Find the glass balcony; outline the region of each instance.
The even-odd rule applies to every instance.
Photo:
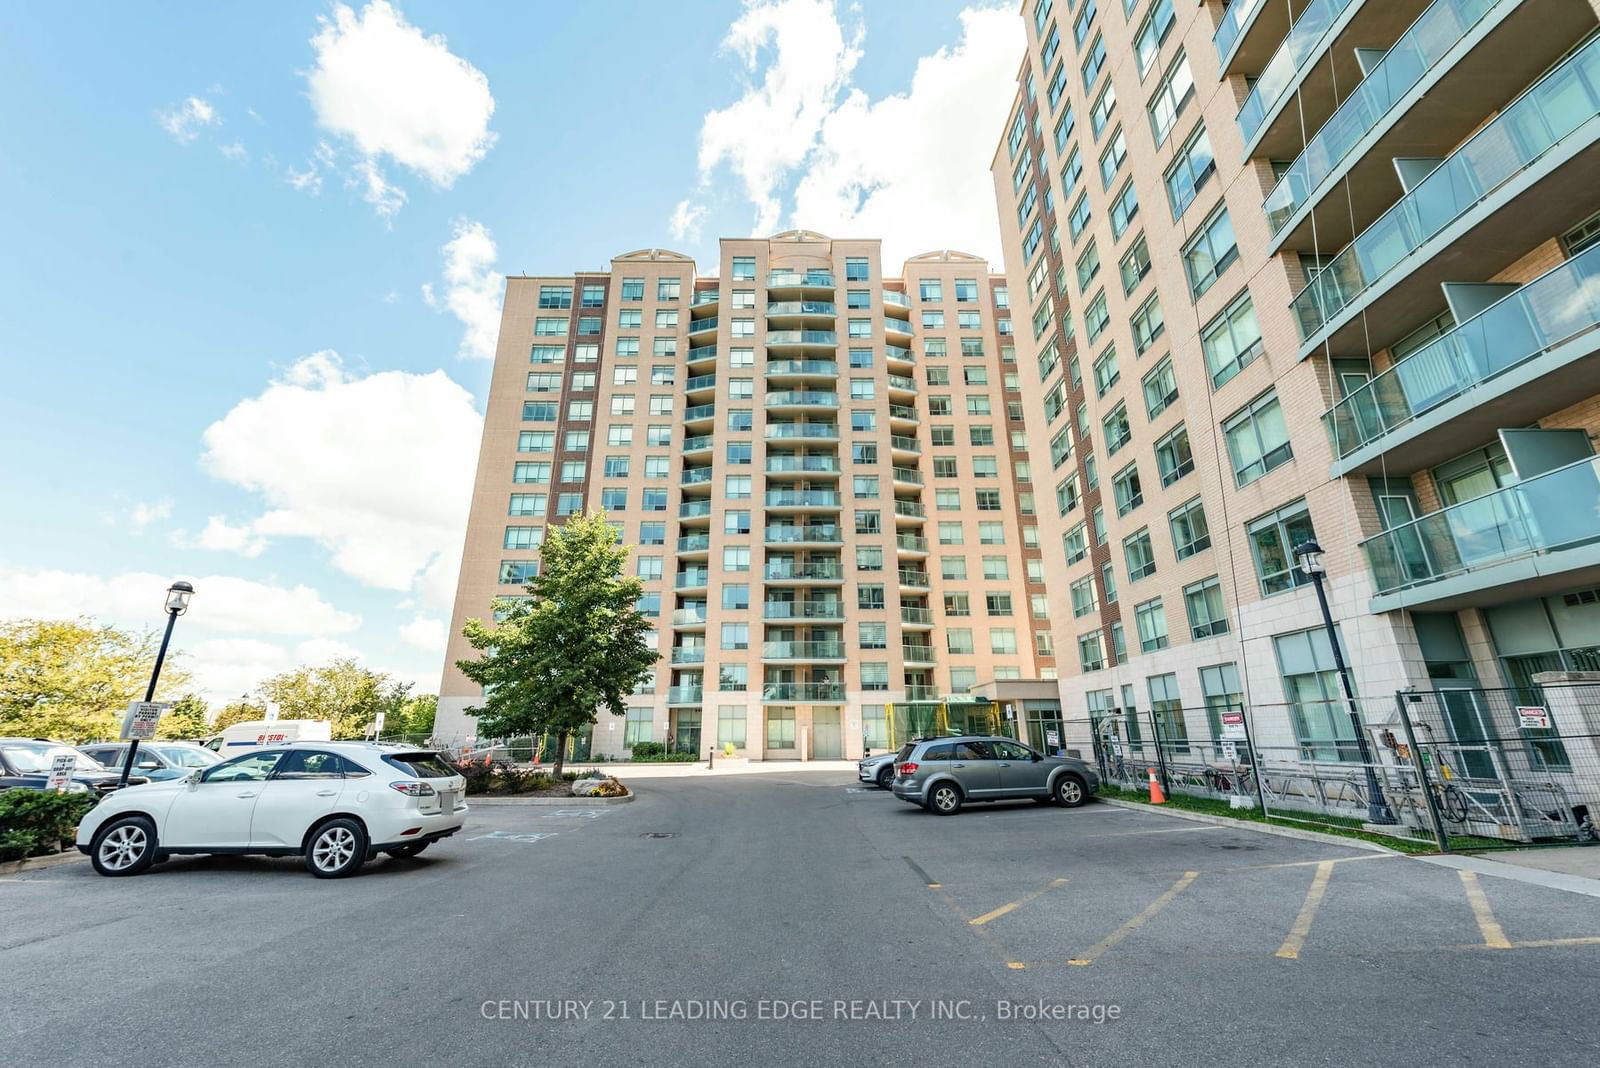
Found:
[[[885,328],[887,332],[908,335],[914,334],[914,332],[911,322],[907,320],[898,319],[893,317],[885,317]]]
[[[705,663],[705,649],[702,645],[694,647],[676,647],[671,650],[670,662],[675,665],[688,665]]]
[[[763,619],[801,619],[842,621],[844,617],[843,601],[764,601],[763,606]]]
[[[714,404],[704,404],[687,407],[684,412],[683,416],[684,422],[706,420],[714,418],[716,408]]]
[[[911,377],[891,374],[886,377],[889,389],[913,392],[914,393],[919,391],[916,381]]]
[[[718,317],[712,317],[689,321],[686,331],[691,335],[717,330],[719,323]]]
[[[920,454],[921,449],[917,439],[913,437],[902,435],[890,435],[891,449]]]
[[[837,331],[817,330],[779,330],[766,332],[766,344],[770,347],[776,347],[802,345],[836,346],[838,339]]]
[[[709,571],[698,571],[680,572],[675,575],[675,589],[702,588],[708,586],[709,576]]]
[[[785,561],[767,563],[764,571],[765,579],[770,582],[803,581],[837,581],[842,579],[843,572],[839,561],[828,561],[808,563],[796,563]]]
[[[710,499],[700,499],[698,500],[685,500],[680,503],[679,518],[695,518],[711,516],[712,506]]]
[[[898,499],[894,500],[894,511],[896,515],[905,517],[922,518],[926,516],[926,509],[920,502]]]
[[[1213,43],[1218,57],[1219,63],[1225,61],[1238,39],[1264,5],[1265,0],[1234,0],[1223,12],[1213,36]]]
[[[940,695],[936,687],[930,685],[914,684],[907,684],[904,689],[907,702],[922,702],[939,701]],[[931,657],[927,662],[932,663]]]
[[[690,364],[714,359],[718,356],[718,347],[714,344],[695,347],[691,345],[686,354],[686,359]]]
[[[902,622],[907,624],[931,626],[934,621],[932,609],[910,606],[901,606],[900,613]]]
[[[1301,68],[1309,58],[1317,54],[1326,34],[1346,8],[1357,0],[1313,0],[1302,11],[1288,34],[1260,73],[1238,115],[1238,124],[1247,145],[1259,130],[1267,115],[1284,96]]]
[[[895,466],[891,468],[893,481],[906,484],[923,485],[924,480],[918,469]]]
[[[762,644],[762,659],[781,660],[840,660],[846,658],[846,651],[844,643],[840,641],[769,641]]]
[[[685,393],[695,392],[715,388],[718,378],[717,374],[706,374],[689,377],[684,384]]]
[[[1379,594],[1416,587],[1524,557],[1600,542],[1600,457],[1591,457],[1420,518],[1361,543]]]
[[[716,289],[701,289],[694,292],[691,304],[695,307],[718,303],[720,298],[720,291]]]
[[[885,346],[884,352],[887,359],[900,362],[915,363],[917,358],[910,348],[899,346]]]
[[[712,480],[713,471],[711,467],[704,467],[700,468],[687,468],[682,471],[681,478],[681,485],[694,485],[709,484]]]
[[[909,663],[930,664],[936,663],[935,654],[933,646],[918,644],[902,644],[902,656],[904,661]]]
[[[672,617],[673,626],[692,626],[705,624],[707,619],[707,608],[703,604],[696,607],[682,608],[674,610]]]
[[[826,683],[764,683],[761,700],[775,702],[840,702],[844,700],[844,687],[838,684]]]
[[[837,544],[843,542],[842,533],[838,526],[826,524],[791,526],[767,526],[764,532],[764,542],[771,544]]]
[[[763,435],[767,440],[790,439],[838,440],[839,435],[838,425],[830,423],[791,423],[787,424],[768,424]]]
[[[916,422],[921,420],[917,411],[913,406],[897,404],[890,404],[888,416],[893,419]]]
[[[898,572],[899,584],[904,587],[927,589],[931,587],[930,575],[926,570],[906,568],[899,568]]]
[[[765,506],[771,508],[794,508],[815,507],[838,508],[840,504],[840,494],[834,490],[770,490],[765,493],[764,500]]]
[[[1499,375],[1600,325],[1600,245],[1595,247],[1545,273],[1380,374],[1325,413],[1323,420],[1338,456],[1345,457],[1450,400],[1483,385]]]
[[[1498,7],[1511,5],[1518,0],[1434,0],[1317,132],[1265,200],[1264,207],[1271,231],[1276,235],[1305,204],[1322,181],[1332,175],[1355,145],[1382,121],[1394,105],[1427,74],[1484,16]]]
[[[764,374],[770,377],[783,376],[804,376],[837,377],[839,373],[838,364],[833,361],[809,360],[772,360],[765,363]]]
[[[1292,301],[1303,340],[1311,338],[1339,313],[1425,243],[1570,136],[1583,129],[1600,111],[1600,41],[1599,37],[1550,72],[1453,153],[1336,256]]]
[[[928,552],[928,543],[925,537],[908,534],[896,534],[896,548],[910,552],[924,553]]]
[[[835,316],[837,312],[836,305],[831,302],[819,301],[783,301],[781,302],[769,302],[766,307],[766,314],[770,317],[793,316]]]
[[[682,536],[677,539],[676,548],[678,552],[701,552],[709,550],[710,542],[710,533],[701,533]]]
[[[834,276],[830,272],[822,271],[774,271],[769,273],[767,284],[769,288],[803,287],[818,287],[833,288],[835,284]]]
[[[769,455],[766,460],[765,471],[770,474],[781,473],[829,473],[836,474],[841,472],[840,460],[834,456],[775,456]]]
[[[713,448],[715,444],[714,435],[700,435],[685,438],[682,449],[685,453],[696,452]]]
[[[909,297],[902,293],[891,291],[884,291],[882,294],[882,301],[884,305],[902,308],[911,308],[911,303]]]
[[[778,391],[767,394],[764,403],[764,407],[818,407],[835,408],[839,407],[838,394],[818,391]]]
[[[695,686],[674,686],[668,688],[668,704],[700,704],[703,699],[703,687]]]

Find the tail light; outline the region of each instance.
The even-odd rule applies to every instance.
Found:
[[[389,783],[390,789],[407,796],[418,797],[434,796],[436,792],[430,783],[400,781]]]
[[[918,764],[911,762],[908,762],[898,765],[898,773],[904,776],[908,776],[914,774],[918,768]]]

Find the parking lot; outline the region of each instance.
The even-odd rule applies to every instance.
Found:
[[[136,879],[100,879],[81,863],[0,880],[0,1028],[18,1061],[250,1064],[283,1059],[445,1059],[458,1063],[579,1062],[893,1064],[985,1057],[1011,1064],[1150,1064],[1220,1058],[1243,1064],[1531,1060],[1551,1064],[1593,1064],[1594,992],[1600,984],[1600,900],[1346,846],[1288,839],[1097,804],[1071,811],[1029,802],[970,807],[953,818],[934,817],[837,773],[641,780],[635,803],[592,809],[476,807],[465,832],[413,860],[380,859],[354,880],[314,881],[296,860],[177,858]]]

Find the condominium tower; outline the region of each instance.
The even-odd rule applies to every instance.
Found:
[[[877,240],[840,240],[794,230],[765,239],[722,240],[717,275],[699,276],[692,258],[656,248],[617,256],[605,272],[508,280],[439,708],[438,734],[458,739],[477,734],[467,710],[481,694],[453,665],[472,653],[459,634],[467,617],[490,618],[497,598],[522,596],[546,531],[580,510],[603,510],[631,550],[628,568],[645,584],[640,607],[655,623],[661,658],[655,676],[630,699],[625,720],[606,714],[574,750],[617,755],[635,741],[664,741],[701,754],[728,744],[752,759],[849,757],[885,745],[937,702],[942,715],[980,682],[1053,676],[1054,663],[1006,284],[978,257],[948,250],[916,256],[886,276]]]
[[[1593,446],[1600,415],[1600,41],[1592,0],[1025,0],[1027,51],[993,162],[1044,553],[1066,717],[1154,711],[1169,737],[1217,735],[1217,709],[1246,701],[1279,743],[1307,751],[1352,734],[1314,592],[1291,552],[1313,538],[1324,549],[1332,611],[1369,722],[1404,689],[1447,690],[1456,739],[1481,737],[1481,689],[1528,686],[1537,671],[1600,667],[1600,486]]]

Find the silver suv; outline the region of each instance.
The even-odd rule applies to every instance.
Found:
[[[1012,739],[994,736],[963,736],[906,743],[897,754],[892,792],[897,797],[941,815],[955,814],[966,802],[1029,798],[1054,801],[1071,808],[1083,804],[1099,788],[1099,777],[1087,764],[1075,758],[1045,756]]]

